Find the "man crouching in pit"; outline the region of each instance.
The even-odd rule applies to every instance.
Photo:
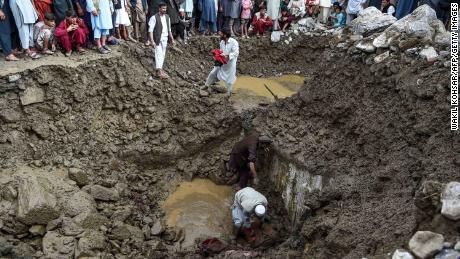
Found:
[[[265,196],[258,192],[254,189],[250,187],[247,187],[240,190],[236,193],[234,198],[234,202],[232,206],[232,217],[234,226],[236,229],[236,235],[243,234],[247,242],[251,243],[255,242],[255,238],[256,239],[254,230],[252,226],[251,218],[254,214],[259,221],[261,226],[265,219],[266,214],[267,210],[268,202]]]

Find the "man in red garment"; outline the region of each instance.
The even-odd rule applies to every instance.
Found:
[[[272,20],[266,13],[266,9],[263,5],[258,12],[254,15],[252,23],[254,27],[254,31],[256,32],[257,37],[260,37],[260,35],[264,35],[265,31],[270,28],[271,28],[273,24]]]
[[[82,19],[78,18],[76,14],[73,10],[66,11],[66,17],[55,30],[55,36],[65,51],[65,56],[70,56],[72,52],[74,46],[78,52],[82,54],[85,50],[81,46],[85,44],[89,31]]]

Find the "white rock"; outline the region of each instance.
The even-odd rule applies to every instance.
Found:
[[[454,248],[455,250],[460,251],[460,241],[459,241],[455,244]]]
[[[442,46],[449,46],[451,43],[451,33],[447,32],[443,32],[445,33],[440,33],[436,34],[435,39],[434,38],[435,43],[440,44]]]
[[[16,74],[8,76],[8,81],[11,82],[9,83],[14,82],[20,79],[21,77],[21,75],[19,74]]]
[[[380,63],[382,62],[390,56],[390,52],[388,51],[387,51],[383,53],[379,55],[378,55],[374,58],[374,62],[376,63]]]
[[[295,35],[299,35],[299,31],[296,29],[293,31]]]
[[[279,42],[281,39],[281,32],[279,31],[276,31],[272,32],[272,33],[270,38],[272,42]]]
[[[350,23],[351,31],[357,34],[362,34],[371,32],[380,29],[387,27],[396,22],[397,19],[391,15],[384,14],[375,7],[369,7],[360,12],[359,16]]]
[[[418,37],[431,39],[435,30],[431,26],[437,18],[434,10],[427,5],[422,5],[415,10],[412,14],[406,16],[394,23],[389,27],[384,32],[395,31],[408,34],[410,36],[418,36]]]
[[[435,259],[459,259],[460,257],[460,252],[457,251],[452,249],[443,249],[442,251],[438,253],[435,257]]]
[[[21,179],[18,190],[18,203],[17,216],[20,221],[26,224],[32,225],[33,224],[46,224],[59,216],[59,210],[57,206],[57,200],[55,196],[44,188],[37,177],[31,176],[32,177]]]
[[[436,51],[433,47],[428,47],[424,49],[418,54],[421,56],[425,58],[426,58],[426,60],[430,62],[430,61],[434,61],[438,56],[437,52]]]
[[[30,233],[35,236],[43,236],[46,232],[46,227],[43,225],[33,225],[29,230]]]
[[[403,249],[398,249],[393,253],[392,258],[393,259],[414,259],[414,257],[407,251]]]
[[[396,32],[387,32],[389,33],[384,33],[380,34],[377,38],[375,38],[372,44],[377,48],[388,48],[393,41],[394,40],[400,36],[400,33]]]
[[[287,40],[286,40],[283,42],[287,45],[289,45],[289,41]]]
[[[39,103],[44,101],[45,93],[43,89],[36,87],[28,87],[23,93],[21,97],[20,98],[22,105],[28,105],[36,103]]]
[[[441,214],[446,217],[452,220],[459,220],[460,218],[460,183],[458,182],[451,182],[446,185],[446,186],[444,190],[441,195],[441,199],[442,205]]]
[[[366,42],[359,42],[356,46],[356,48],[360,50],[368,53],[372,53],[375,52],[376,48],[374,47],[372,43]]]
[[[428,231],[417,231],[414,235],[409,242],[409,247],[414,254],[418,257],[424,259],[431,257],[441,250],[443,246],[444,238],[442,235]]]

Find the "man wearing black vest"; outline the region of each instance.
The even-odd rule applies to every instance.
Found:
[[[174,46],[174,40],[172,36],[171,29],[171,24],[170,17],[166,14],[167,10],[167,6],[163,1],[159,5],[159,12],[151,17],[149,21],[149,38],[152,45],[155,51],[155,67],[157,71],[157,74],[160,79],[164,79],[168,77],[163,69],[163,65],[166,53],[167,44],[169,39]]]

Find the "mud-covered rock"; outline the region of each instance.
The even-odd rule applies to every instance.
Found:
[[[58,217],[60,212],[57,206],[57,199],[53,194],[44,188],[37,177],[31,175],[31,177],[23,179],[20,182],[18,190],[18,207],[17,216],[20,221],[27,224],[46,224],[50,221]]]
[[[54,231],[49,231],[44,237],[42,243],[42,248],[45,258],[51,258],[62,259],[73,258],[75,249],[76,239],[73,237],[67,237],[60,234]]]
[[[67,217],[63,217],[61,222],[61,226],[60,233],[66,236],[76,236],[82,233],[83,233],[84,229],[71,218]]]
[[[23,105],[24,106],[36,103],[39,103],[44,102],[45,94],[44,90],[42,88],[36,87],[28,87],[23,93],[20,98],[22,106]]]
[[[88,187],[87,191],[88,190],[92,197],[93,196],[95,200],[107,201],[116,201],[120,199],[118,191],[114,188],[108,188],[98,185],[93,185]]]
[[[4,110],[0,110],[0,120],[2,120],[6,123],[16,122],[20,120],[21,119],[21,115],[18,111],[11,109],[6,109]]]
[[[87,193],[82,191],[78,191],[71,196],[64,205],[63,212],[67,215],[71,217],[73,217],[83,213],[93,212],[96,211],[96,203],[94,199],[91,195]]]
[[[73,218],[75,222],[85,229],[96,229],[108,223],[108,219],[99,213],[95,212],[86,212],[80,214]]]
[[[83,170],[76,168],[70,168],[68,174],[69,172],[69,178],[77,183],[77,185],[81,187],[86,185],[89,184],[89,179],[87,175]]]
[[[154,224],[151,229],[151,233],[153,236],[157,236],[161,234],[165,231],[165,229],[161,221],[159,220],[157,220]]]
[[[442,205],[441,214],[446,217],[453,220],[459,220],[460,218],[460,183],[458,182],[451,182],[446,185],[446,186],[442,193],[441,198]]]
[[[417,231],[414,235],[409,242],[409,247],[414,254],[418,257],[423,259],[428,258],[434,255],[441,250],[443,246],[444,238],[442,235],[428,231]]]
[[[106,237],[100,232],[96,230],[86,230],[82,237],[79,239],[75,254],[77,258],[78,257],[87,257],[96,256],[98,252],[102,251],[107,248],[106,247]]]
[[[33,225],[33,226],[29,228],[29,232],[34,236],[41,236],[45,235],[46,231],[46,227],[43,225]]]

